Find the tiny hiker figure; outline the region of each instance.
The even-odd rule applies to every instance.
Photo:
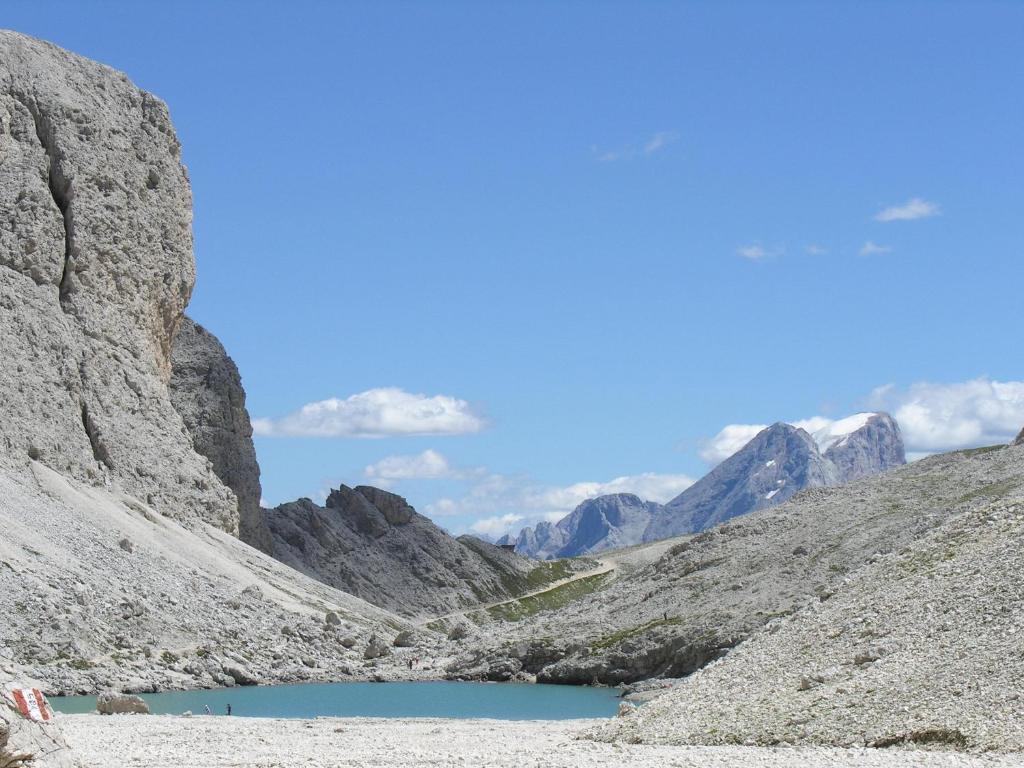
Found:
[[[226,712],[227,716],[231,716],[232,714],[232,708],[229,702],[226,707]]]

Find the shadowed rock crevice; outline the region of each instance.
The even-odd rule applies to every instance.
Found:
[[[83,402],[81,405],[81,414],[82,424],[92,450],[93,456],[98,463],[109,469],[114,469],[110,456],[110,452],[102,440],[100,431],[90,414],[87,404]]]
[[[73,226],[71,210],[72,190],[71,181],[63,173],[58,162],[53,129],[49,122],[33,99],[15,93],[14,98],[25,107],[31,115],[37,139],[46,157],[46,182],[51,197],[60,214],[64,235],[64,258],[58,291],[59,302],[63,311],[67,312],[66,300],[72,290],[71,279],[73,272]]]

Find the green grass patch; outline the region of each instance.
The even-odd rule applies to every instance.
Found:
[[[966,494],[958,499],[956,503],[964,503],[978,498],[997,499],[1003,498],[1020,485],[1020,480],[1015,478],[994,483],[980,487]]]
[[[559,609],[572,602],[601,588],[611,577],[610,572],[587,577],[558,586],[541,593],[505,603],[487,609],[487,613],[494,619],[510,621],[517,621],[543,611]]]
[[[628,638],[638,635],[660,626],[678,625],[682,623],[682,619],[675,617],[670,617],[667,619],[663,618],[654,620],[638,626],[617,631],[601,638],[591,644],[591,648],[595,650],[607,649],[617,645]]]
[[[954,452],[955,454],[967,457],[971,457],[985,454],[1005,449],[1009,446],[1001,444],[999,445],[995,445],[976,448],[963,450]]]

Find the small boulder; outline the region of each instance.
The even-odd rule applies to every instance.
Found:
[[[237,685],[246,686],[251,686],[258,685],[259,681],[250,671],[240,664],[228,664],[223,666],[223,672],[233,680]]]
[[[396,647],[406,648],[415,646],[415,636],[411,630],[403,630],[393,639],[393,645]]]
[[[150,707],[140,696],[111,692],[106,692],[99,695],[97,702],[97,710],[101,715],[124,714],[150,714]]]
[[[860,666],[875,662],[881,658],[884,654],[884,649],[877,647],[870,647],[858,651],[855,655],[853,661],[855,665]]]
[[[387,645],[379,638],[375,634],[372,635],[364,652],[364,659],[369,660],[380,658],[388,655],[390,651]]]
[[[133,545],[131,541],[127,538],[122,538],[119,542],[119,547],[124,551],[130,554],[133,552]]]
[[[327,625],[337,626],[341,624],[341,620],[337,613],[333,611],[328,611],[325,616],[325,621]]]
[[[345,648],[349,649],[353,648],[356,644],[356,640],[350,636],[346,636],[340,640],[340,645]]]
[[[467,625],[463,624],[458,624],[451,629],[448,634],[448,640],[455,641],[461,640],[469,636],[469,629]]]

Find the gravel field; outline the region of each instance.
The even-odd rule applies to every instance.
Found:
[[[71,715],[60,718],[68,740],[88,768],[115,768],[141,766],[148,768],[268,768],[300,766],[307,768],[392,766],[406,768],[421,766],[493,766],[497,768],[575,768],[585,766],[634,766],[638,768],[838,768],[847,766],[861,768],[967,768],[1023,765],[1020,755],[982,756],[919,751],[850,749],[662,746],[611,744],[576,740],[575,733],[599,723],[593,720],[547,721],[340,719],[294,720],[205,717]]]

